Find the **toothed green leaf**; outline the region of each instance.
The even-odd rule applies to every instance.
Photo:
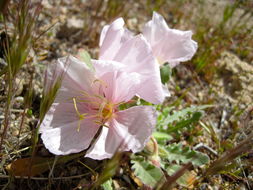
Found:
[[[208,156],[200,152],[196,151],[193,150],[188,147],[184,147],[181,143],[176,144],[176,142],[165,147],[161,147],[161,153],[163,154],[159,155],[171,162],[174,161],[179,164],[182,163],[186,163],[190,162],[194,165],[199,166],[201,166],[208,163],[210,159],[209,158]]]
[[[155,187],[159,181],[160,182],[163,178],[164,176],[162,170],[146,161],[142,158],[140,157],[136,157],[136,158],[131,160],[132,165],[133,164],[132,168],[136,177],[137,177],[146,185],[151,187]]]

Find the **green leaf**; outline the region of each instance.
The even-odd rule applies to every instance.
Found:
[[[170,78],[172,73],[172,69],[170,68],[169,64],[164,64],[164,65],[160,67],[160,71],[161,79],[162,83],[164,84],[168,82]]]
[[[152,134],[154,138],[158,141],[169,141],[173,139],[174,138],[170,135],[164,132],[163,132],[156,131]]]
[[[97,188],[109,180],[115,175],[116,171],[120,164],[120,161],[122,157],[123,153],[121,152],[116,152],[116,154],[109,160],[107,162],[102,172],[97,179],[93,187],[95,187],[92,189],[96,189]]]
[[[28,115],[31,116],[33,115],[33,113],[32,109],[28,109],[27,112]]]
[[[101,185],[104,190],[113,190],[112,183],[112,179],[111,178],[105,182]]]
[[[177,111],[173,114],[170,116],[166,118],[165,123],[169,124],[170,123],[174,122],[175,121],[179,121],[179,120],[188,116],[188,114],[203,110],[207,108],[212,107],[211,105],[204,105],[200,106],[193,106],[188,108],[182,109],[184,110]]]
[[[200,117],[201,119],[202,113],[200,112],[195,112],[191,118],[189,119],[185,119],[178,122],[175,126],[176,127],[170,127],[167,131],[168,133],[172,132],[176,132],[185,127],[187,127],[191,125],[191,124],[196,122],[199,121]]]
[[[160,156],[166,159],[171,162],[174,161],[179,164],[180,163],[186,163],[190,162],[194,165],[199,166],[201,166],[208,163],[210,159],[209,158],[208,156],[200,152],[196,151],[193,150],[188,147],[183,147],[181,143],[176,144],[176,142],[165,147],[162,147],[161,150],[162,150]],[[159,150],[160,152],[160,149]]]
[[[143,99],[139,99],[139,101],[137,101],[137,105],[146,105],[151,106],[153,104],[149,102],[148,102]]]
[[[159,113],[157,117],[157,126],[160,127],[158,126],[162,127],[164,123],[165,118],[167,118],[170,113],[174,108],[175,107],[165,107],[162,111],[161,113],[160,111],[158,110],[162,108],[158,108],[157,111]]]
[[[91,58],[88,52],[82,49],[83,50],[79,50],[78,57],[78,58],[86,64],[90,70],[95,71],[95,70],[91,62]]]
[[[162,128],[164,129],[168,127],[166,126],[172,125],[174,122],[179,121],[179,122],[184,119],[189,119],[189,115],[190,115],[196,112],[199,112],[207,108],[212,107],[214,107],[211,105],[204,105],[200,106],[194,106],[186,108],[182,110],[176,111],[174,113],[170,114],[170,112],[175,108],[173,107],[168,107],[163,110],[158,117],[158,121],[157,124],[158,128]],[[197,117],[197,115],[195,115],[193,119]]]
[[[132,165],[133,163],[132,169],[134,170],[134,174],[146,185],[151,186],[149,187],[154,187],[163,179],[164,175],[161,169],[156,167],[143,159],[144,158],[138,157],[134,158],[136,159],[131,160]]]

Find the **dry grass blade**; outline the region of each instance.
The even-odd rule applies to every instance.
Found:
[[[248,137],[248,138],[238,145],[224,155],[222,157],[215,161],[213,163],[207,170],[204,176],[212,175],[217,173],[223,169],[224,169],[226,163],[233,160],[234,159],[243,154],[248,152],[248,151],[252,149],[253,145],[253,133],[251,133]]]
[[[4,58],[7,64],[6,68],[4,70],[5,72],[7,95],[5,107],[3,131],[1,135],[0,150],[1,152],[2,147],[8,128],[10,124],[10,111],[12,107],[14,97],[16,93],[16,87],[15,80],[21,68],[26,62],[29,52],[33,44],[33,40],[36,22],[39,15],[41,7],[40,3],[36,4],[31,3],[29,0],[25,0],[10,4],[5,1],[3,2],[4,6],[8,5],[7,10],[8,8],[8,14],[2,16],[5,22],[5,32],[7,36],[10,29],[6,22],[7,20],[11,20],[14,27],[12,33],[10,40],[7,37],[7,41],[4,47]]]
[[[47,112],[54,101],[58,91],[61,85],[62,79],[65,73],[65,71],[57,72],[59,71],[59,67],[58,64],[55,63],[55,64],[48,65],[47,69],[45,73],[45,77],[43,93],[41,102],[40,107],[40,120],[36,128],[33,133],[32,155],[32,156],[30,168],[31,169],[33,162],[33,157],[34,159],[36,153],[37,145],[39,138],[39,129],[42,122]],[[69,62],[67,61],[66,61],[65,66],[66,67],[65,69],[69,66],[67,65],[66,64]]]
[[[229,151],[217,160],[213,162],[213,163],[206,171],[204,176],[212,175],[213,174],[217,173],[223,169],[224,169],[226,164],[224,163],[227,163],[233,160],[239,156],[248,152],[252,150],[253,146],[253,132],[251,132],[246,139],[236,146]],[[241,128],[244,129],[242,128],[246,129],[249,124],[251,115],[253,110],[253,107],[249,107],[242,116],[241,119]]]

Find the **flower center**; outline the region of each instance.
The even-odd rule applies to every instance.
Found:
[[[104,121],[106,121],[111,118],[112,114],[113,116],[114,109],[114,105],[111,103],[106,103],[102,108],[102,114],[101,114]]]
[[[94,108],[90,108],[96,113],[92,112],[90,114],[88,113],[80,113],[77,106],[77,102],[76,98],[72,98],[73,102],[74,108],[79,119],[77,130],[78,132],[80,129],[81,121],[85,119],[91,118],[95,120],[93,121],[97,124],[101,125],[106,126],[105,123],[113,116],[115,109],[115,104],[109,102],[103,98],[101,102],[100,103],[95,101],[84,101],[89,104]],[[82,102],[82,100],[77,101],[80,102],[78,101]]]
[[[106,97],[103,91],[103,88],[107,88],[106,84],[101,80],[97,79],[95,80],[94,80],[92,84],[94,89],[96,89],[93,91],[99,91],[96,93],[89,93],[85,91],[80,91],[80,96],[74,97],[72,98],[75,110],[79,120],[78,125],[77,131],[81,130],[80,129],[81,121],[87,119],[92,119],[94,123],[107,127],[105,123],[110,119],[112,118],[116,109],[116,107],[119,104],[115,104],[109,101]],[[87,106],[87,113],[80,113],[77,106],[77,103],[83,103],[83,105]],[[97,85],[99,86],[94,86]]]

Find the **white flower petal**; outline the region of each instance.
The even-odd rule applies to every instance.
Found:
[[[152,133],[155,126],[156,120],[156,115],[155,111],[152,107],[146,106],[136,106],[123,111],[116,112],[116,118],[108,122],[109,128],[103,128],[101,133],[97,140],[87,152],[85,157],[89,157],[95,159],[102,160],[100,159],[110,158],[114,155],[116,151],[127,151],[131,150],[135,153],[140,151],[144,148]]]

